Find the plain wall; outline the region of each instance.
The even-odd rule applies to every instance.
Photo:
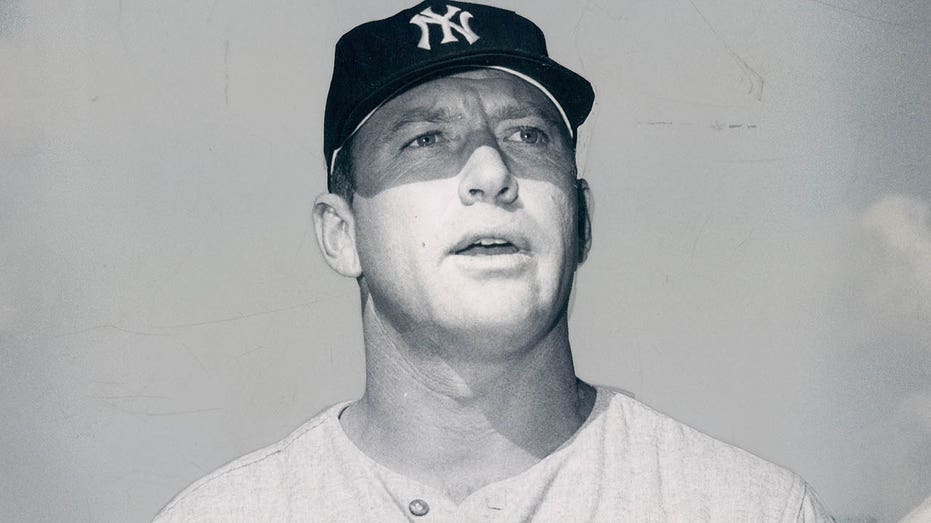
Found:
[[[0,10],[0,519],[12,521],[146,521],[181,488],[228,460],[280,438],[329,403],[358,396],[364,383],[357,285],[330,272],[317,252],[309,215],[314,196],[325,188],[321,119],[336,39],[353,25],[407,8],[408,2],[99,1],[67,2],[4,0]],[[570,329],[578,373],[591,382],[624,388],[655,408],[798,472],[810,482],[836,516],[893,521],[931,494],[931,6],[928,2],[683,0],[498,2],[531,18],[547,33],[551,55],[595,84],[596,109],[584,128],[580,158],[595,195],[594,247],[574,290]]]

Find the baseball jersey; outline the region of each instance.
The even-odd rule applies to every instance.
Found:
[[[404,522],[537,521],[541,522],[652,521],[805,522],[832,521],[810,488],[798,475],[678,422],[621,393],[598,386],[595,404],[585,423],[561,447],[522,473],[479,489],[457,504],[442,492],[401,475],[371,460],[346,437],[338,417],[348,402],[332,406],[277,443],[233,461],[188,487],[168,504],[154,520],[159,523],[197,521],[359,521]]]

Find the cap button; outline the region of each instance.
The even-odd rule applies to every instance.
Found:
[[[426,515],[429,511],[429,506],[424,500],[418,499],[413,499],[409,504],[409,509],[411,513],[415,516],[422,516]]]

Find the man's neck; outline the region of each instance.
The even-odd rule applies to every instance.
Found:
[[[575,433],[587,417],[594,403],[594,389],[574,377],[565,316],[533,346],[514,352],[514,358],[490,362],[451,360],[431,353],[426,357],[383,323],[368,299],[363,314],[366,349],[366,389],[362,398],[343,412],[341,422],[346,434],[365,454],[394,471],[442,491],[457,502],[484,485],[518,474],[554,451]]]

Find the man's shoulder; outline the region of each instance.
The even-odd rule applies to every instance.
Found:
[[[655,483],[658,495],[674,506],[679,503],[697,509],[696,501],[714,511],[717,507],[730,506],[750,519],[763,516],[765,520],[818,521],[829,519],[813,491],[798,474],[739,447],[714,437],[658,411],[624,392],[602,387],[598,390],[611,397],[606,412],[606,437],[626,466],[642,472],[641,480]],[[805,518],[806,513],[824,516]]]
[[[210,521],[247,520],[254,516],[258,520],[274,511],[279,502],[281,510],[287,510],[287,483],[293,485],[296,473],[312,480],[319,472],[314,465],[326,468],[325,459],[332,455],[326,447],[332,444],[328,425],[334,422],[345,403],[327,408],[303,424],[281,440],[231,461],[191,484],[177,495],[159,512],[154,521],[160,523],[174,521]],[[231,507],[244,507],[263,506],[263,514],[228,513]],[[262,503],[244,503],[251,498]],[[294,466],[299,463],[301,470]]]
[[[763,472],[792,481],[797,477],[794,473],[741,448],[710,435],[657,410],[635,398],[629,392],[599,386],[599,390],[612,396],[609,408],[615,419],[613,431],[623,430],[624,444],[633,446],[633,450],[650,453],[657,452],[662,460],[664,456],[678,463],[688,463],[702,464],[709,462],[720,464],[726,469]],[[616,431],[612,436],[621,437]]]

